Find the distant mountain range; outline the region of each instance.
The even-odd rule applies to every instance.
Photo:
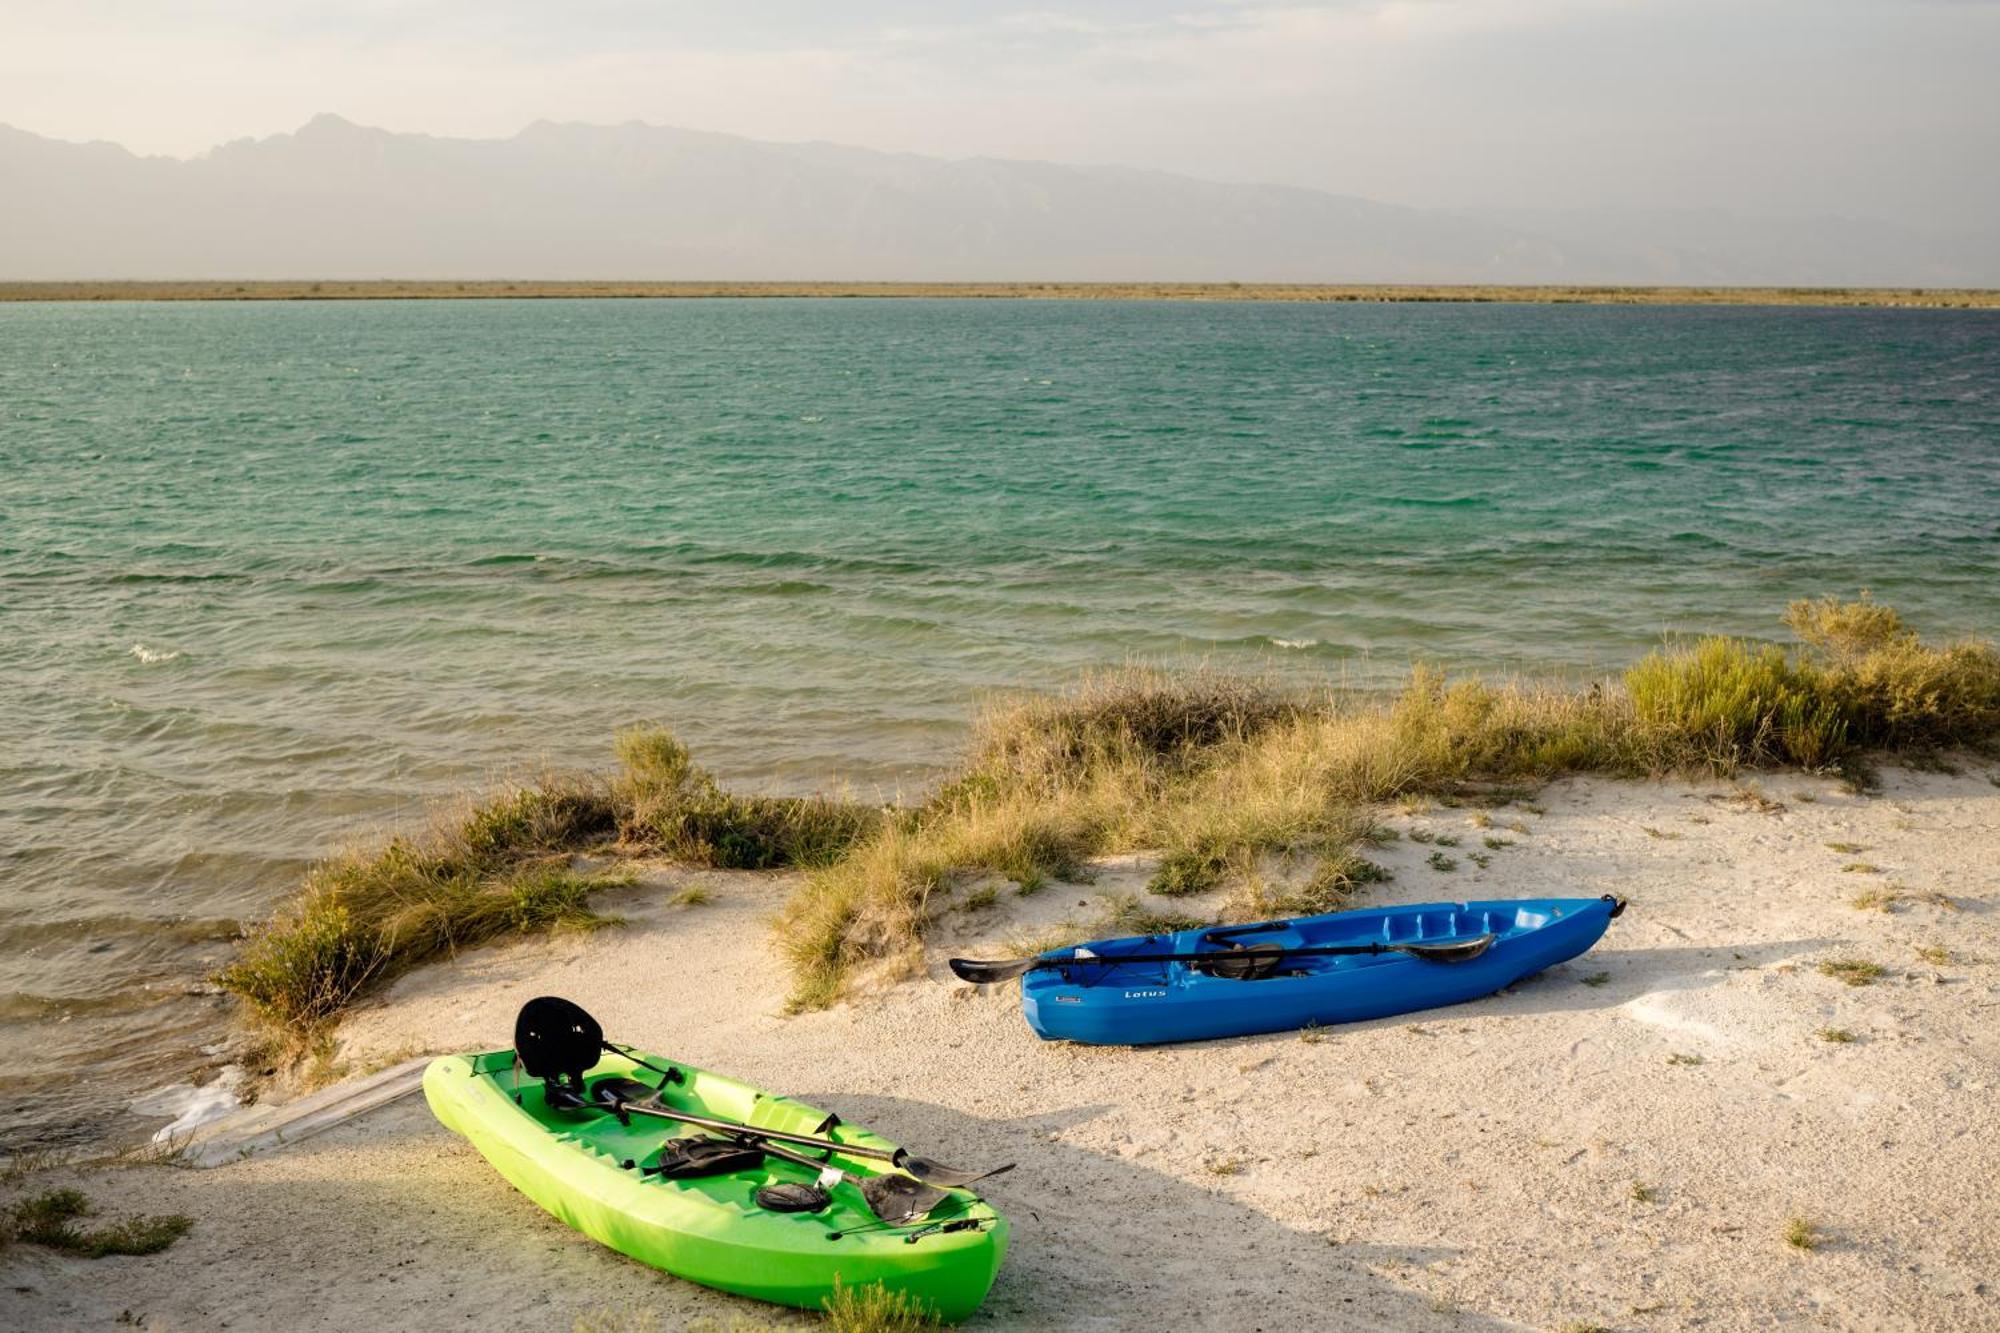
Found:
[[[952,160],[815,143],[784,144],[658,126],[536,123],[505,141],[391,133],[322,114],[294,133],[229,143],[191,160],[137,156],[113,144],[59,142],[0,125],[0,279],[406,278],[1240,281],[2000,286],[2000,236],[1948,237],[1853,220],[1748,221],[1718,214],[1563,213],[1481,216],[1407,208],[1302,188],[1220,183],[1152,171],[979,158]]]

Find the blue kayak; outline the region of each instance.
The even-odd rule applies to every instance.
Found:
[[[1408,905],[1148,936],[1104,940],[1043,954],[1022,977],[1023,1013],[1038,1036],[1086,1043],[1135,1045],[1218,1038],[1377,1018],[1473,1000],[1583,953],[1596,943],[1624,904],[1610,896]],[[1156,961],[1161,955],[1199,959]],[[1342,953],[1287,952],[1336,949]]]

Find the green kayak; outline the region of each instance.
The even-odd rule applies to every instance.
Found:
[[[426,1070],[423,1090],[439,1122],[465,1137],[514,1186],[570,1227],[647,1265],[713,1288],[788,1306],[819,1310],[838,1282],[851,1289],[875,1284],[909,1293],[946,1321],[962,1320],[980,1305],[995,1278],[1006,1247],[1008,1224],[969,1189],[924,1189],[880,1157],[897,1153],[896,1145],[817,1109],[710,1072],[607,1046],[578,1082],[533,1077],[510,1050],[438,1058]],[[823,1149],[750,1140],[673,1120],[676,1111],[793,1136],[818,1137],[865,1151],[835,1154],[822,1166]],[[736,1168],[682,1179],[663,1167],[682,1158],[689,1143],[716,1150],[702,1169]],[[895,1200],[914,1194],[921,1214],[906,1218]],[[611,1105],[634,1089],[650,1095],[623,1108]]]

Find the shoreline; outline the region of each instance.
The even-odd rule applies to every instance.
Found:
[[[2000,289],[1732,287],[1590,285],[1376,284],[993,282],[394,280],[174,280],[0,281],[0,302],[344,301],[367,300],[592,299],[890,299],[1204,301],[1288,303],[1436,303],[1673,306],[1775,306],[1859,308],[2000,309]]]
[[[989,1194],[1015,1224],[1015,1243],[990,1300],[967,1327],[1061,1329],[1081,1302],[1119,1311],[1107,1328],[1175,1327],[1216,1296],[1216,1272],[1257,1300],[1261,1323],[1322,1322],[1328,1309],[1382,1329],[1761,1327],[1800,1319],[1837,1327],[1975,1327],[2000,1317],[2000,1233],[1982,1186],[2000,1171],[2000,1145],[1987,1134],[2000,988],[2000,887],[1980,870],[2000,861],[2000,768],[1982,758],[1951,774],[1889,767],[1872,795],[1796,771],[1760,774],[1757,783],[1571,777],[1500,809],[1434,804],[1377,810],[1402,835],[1379,852],[1395,879],[1368,889],[1364,903],[1621,892],[1633,905],[1591,953],[1474,1003],[1328,1029],[1134,1050],[1039,1043],[1024,1026],[1013,986],[976,991],[951,982],[946,956],[1002,956],[1013,938],[1088,915],[1086,903],[1129,892],[1157,909],[1190,905],[1146,893],[1156,857],[1118,855],[1026,896],[996,875],[992,902],[948,911],[910,978],[880,974],[834,1008],[789,1017],[765,921],[797,884],[798,872],[724,871],[653,861],[602,902],[621,924],[473,949],[407,973],[344,1018],[335,1059],[356,1074],[411,1055],[501,1047],[523,997],[569,994],[620,1038],[814,1102],[952,1160],[1020,1162]],[[512,1326],[530,1289],[545,1327],[804,1326],[810,1319],[665,1278],[567,1231],[407,1097],[306,1140],[212,1169],[47,1170],[9,1192],[73,1184],[109,1213],[187,1213],[194,1230],[163,1255],[105,1263],[15,1247],[0,1322],[90,1325],[141,1312],[163,1327],[269,1326],[321,1308],[337,1287],[340,1320],[406,1326],[440,1315]],[[1473,848],[1490,832],[1509,844],[1443,872],[1425,856],[1448,833]],[[1870,985],[1849,985],[1820,966],[1859,957],[1885,968]],[[1809,1222],[1816,1249],[1786,1243],[1793,1218]],[[1859,901],[1896,885],[1908,894],[1879,908]]]

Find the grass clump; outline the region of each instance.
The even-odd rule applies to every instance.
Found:
[[[1391,880],[1391,874],[1386,868],[1351,851],[1343,849],[1322,853],[1308,878],[1302,884],[1277,894],[1269,904],[1269,911],[1253,911],[1251,915],[1316,915],[1343,910],[1350,907],[1366,886]]]
[[[1458,861],[1441,851],[1433,851],[1427,859],[1426,864],[1436,871],[1447,873],[1455,871],[1458,867]]]
[[[724,793],[669,732],[643,727],[617,736],[621,772],[608,782],[554,775],[438,818],[423,835],[393,838],[379,848],[351,852],[313,867],[298,900],[255,932],[216,979],[302,1049],[364,991],[432,959],[500,938],[604,924],[588,903],[594,891],[631,881],[624,871],[576,869],[577,855],[653,854],[714,866],[746,868],[825,864],[877,829],[886,816],[880,810],[822,798],[747,797]],[[674,900],[689,907],[707,901],[706,891],[690,889]]]
[[[1945,967],[1951,962],[1951,956],[1948,950],[1942,946],[1931,945],[1915,947],[1915,954],[1923,962],[1934,967]]]
[[[1791,603],[1784,621],[1806,646],[1809,677],[1817,694],[1839,709],[1849,745],[1922,754],[1962,746],[1984,748],[2000,728],[2000,658],[1990,644],[1970,640],[1941,646],[1924,644],[1893,609],[1874,602],[1864,593],[1860,601],[1845,604],[1831,598]]]
[[[505,936],[535,933],[561,927],[588,928],[604,922],[587,904],[594,890],[629,881],[627,874],[573,871],[566,857],[519,859],[475,852],[463,841],[446,848],[424,848],[398,839],[377,857],[353,856],[316,868],[303,897],[290,911],[255,934],[216,979],[276,1026],[300,1038],[315,1033],[367,988],[438,956]]]
[[[1817,1250],[1823,1242],[1823,1237],[1817,1227],[1807,1218],[1796,1216],[1787,1221],[1783,1234],[1785,1244],[1795,1250],[1808,1253]]]
[[[1903,896],[1894,886],[1883,888],[1875,888],[1867,890],[1850,900],[1850,906],[1857,910],[1872,911],[1890,913]]]
[[[1828,1026],[1817,1029],[1815,1035],[1821,1040],[1830,1044],[1851,1044],[1857,1040],[1856,1034],[1847,1029]]]
[[[1652,1203],[1658,1200],[1658,1189],[1635,1180],[1631,1185],[1628,1193],[1631,1200],[1638,1203]]]
[[[1837,705],[1816,696],[1784,649],[1722,638],[1706,638],[1684,649],[1654,653],[1627,671],[1625,679],[1633,705],[1637,733],[1643,746],[1668,766],[1732,771],[1739,767],[1782,762],[1813,769],[1834,760],[1846,742],[1845,725]]]
[[[1870,985],[1884,974],[1884,968],[1880,965],[1869,961],[1852,958],[1823,960],[1818,966],[1819,973],[1842,982],[1851,988]]]
[[[1229,874],[1231,866],[1227,850],[1211,847],[1202,849],[1182,848],[1167,852],[1147,886],[1150,892],[1163,896],[1191,896],[1207,892],[1219,886]]]
[[[95,1212],[86,1196],[75,1189],[56,1189],[18,1202],[7,1212],[7,1230],[15,1241],[39,1245],[88,1258],[100,1258],[113,1255],[149,1255],[165,1250],[192,1228],[192,1220],[184,1215],[140,1216],[86,1230],[78,1223]]]
[[[886,817],[879,808],[823,797],[775,797],[733,794],[723,789],[710,774],[693,764],[687,748],[667,730],[644,726],[623,732],[615,740],[622,771],[609,790],[622,840],[635,847],[672,858],[726,869],[765,869],[830,864],[875,830]]]
[[[1697,1053],[1671,1053],[1667,1058],[1667,1063],[1671,1066],[1698,1066],[1705,1063],[1705,1058]]]
[[[912,1293],[892,1290],[878,1283],[849,1286],[836,1277],[833,1292],[824,1300],[825,1317],[822,1326],[831,1333],[916,1333],[943,1326],[924,1302]]]
[[[1159,911],[1148,906],[1135,894],[1106,895],[1104,913],[1097,928],[1098,936],[1113,934],[1144,936],[1166,935],[1199,928],[1211,924],[1210,920],[1180,913]]]

